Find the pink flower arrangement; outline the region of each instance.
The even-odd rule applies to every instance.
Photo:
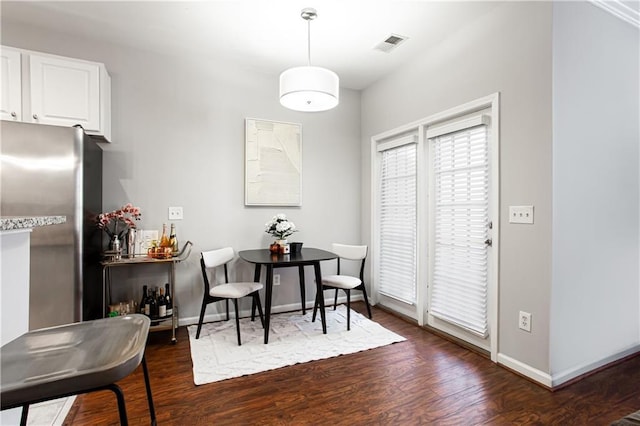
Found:
[[[139,207],[134,207],[130,202],[119,209],[106,213],[102,213],[97,216],[97,226],[108,234],[111,239],[115,234],[121,239],[128,228],[136,228],[135,220],[140,220],[141,212]],[[119,225],[123,225],[120,231],[118,231]]]

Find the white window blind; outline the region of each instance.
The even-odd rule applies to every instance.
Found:
[[[417,147],[414,136],[379,146],[381,157],[379,221],[380,225],[379,246],[378,288],[380,293],[410,304],[416,304],[416,290],[417,212],[416,184],[417,180]]]
[[[487,248],[485,242],[488,236],[489,180],[488,130],[486,125],[477,125],[471,128],[437,136],[433,140],[433,157],[435,218],[433,279],[430,300],[430,311],[431,315],[454,324],[482,337],[486,337],[488,333],[487,299],[488,267]]]

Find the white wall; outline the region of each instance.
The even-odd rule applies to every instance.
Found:
[[[2,44],[105,63],[112,79],[112,122],[113,144],[104,146],[104,210],[111,210],[129,201],[141,207],[143,214],[140,229],[159,229],[167,219],[167,206],[183,206],[185,220],[176,222],[178,237],[181,242],[193,240],[194,250],[189,260],[177,266],[177,297],[180,307],[180,318],[197,318],[202,297],[202,281],[199,264],[199,251],[229,245],[236,249],[265,248],[274,240],[264,230],[264,225],[275,213],[284,212],[295,222],[300,231],[292,238],[313,247],[329,248],[331,242],[360,243],[360,93],[342,89],[340,106],[328,112],[309,114],[290,111],[280,106],[278,99],[278,75],[266,75],[201,56],[172,57],[47,32],[2,20]],[[244,119],[248,117],[301,123],[303,131],[303,206],[294,208],[260,208],[244,206]],[[117,297],[140,299],[142,285],[163,285],[167,275],[152,268],[143,267],[136,271],[121,269],[115,272],[114,279],[132,284],[114,289]],[[274,305],[299,307],[298,275],[295,267],[278,270],[282,275],[282,285],[274,291]],[[236,264],[237,278],[252,279],[254,268],[240,261]],[[312,269],[307,267],[307,300],[312,301],[315,295]],[[207,312],[216,312],[212,305]]]
[[[551,295],[551,371],[559,380],[577,370],[640,345],[639,209],[640,179],[639,171],[640,119],[639,100],[639,30],[588,3],[556,2],[553,9],[553,121],[553,283]]]
[[[366,153],[370,147],[370,136],[496,92],[500,92],[501,119],[500,148],[500,234],[499,353],[545,372],[549,370],[549,311],[551,262],[551,4],[544,2],[497,2],[488,5],[486,14],[479,16],[474,24],[458,30],[436,47],[417,57],[402,70],[390,75],[362,92],[362,146]],[[535,205],[535,225],[510,225],[507,220],[508,205]],[[366,243],[369,237],[370,177],[369,156],[363,156],[363,233]],[[532,333],[527,333],[517,329],[518,310],[532,312]]]

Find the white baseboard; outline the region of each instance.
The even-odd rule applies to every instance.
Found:
[[[301,311],[301,306],[300,302],[283,305],[272,306],[271,313],[274,314],[285,312]],[[179,317],[178,322],[178,326],[186,326],[196,324],[198,324],[199,316],[193,316],[191,317]],[[221,321],[226,319],[226,313],[208,314],[205,313],[204,322],[208,322]],[[365,300],[360,293],[356,295],[352,294],[351,300],[352,302]],[[250,309],[240,310],[240,317],[250,317],[251,313]],[[325,298],[325,306],[328,307],[333,305],[334,298],[333,297]],[[307,301],[305,305],[307,310],[312,310],[314,302],[312,301]],[[338,297],[338,304],[346,304],[346,296]],[[234,319],[233,306],[230,306],[230,319]]]
[[[499,352],[497,359],[498,364],[501,364],[545,386],[550,387],[552,386],[552,378],[549,374],[534,368],[520,361],[503,354]]]
[[[612,363],[635,353],[640,352],[640,344],[635,344],[635,345],[616,353],[610,355],[604,358],[581,365],[552,375],[552,386],[555,387],[575,378]]]
[[[640,351],[640,344],[636,344],[626,349],[598,360],[592,361],[552,375],[532,367],[522,362],[501,353],[498,354],[497,362],[549,388],[553,388],[602,367]]]

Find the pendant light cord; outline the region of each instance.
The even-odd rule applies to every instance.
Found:
[[[310,39],[311,37],[310,28],[311,20],[309,19],[307,19],[308,27],[308,66],[312,65],[311,64],[311,43]]]

